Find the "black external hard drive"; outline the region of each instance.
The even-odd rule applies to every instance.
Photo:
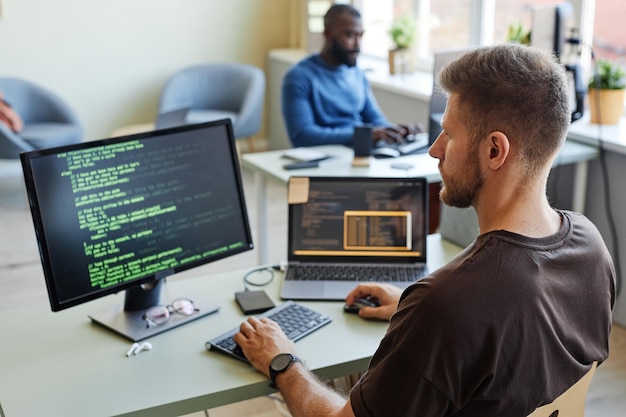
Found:
[[[235,298],[239,306],[244,314],[256,314],[264,312],[276,306],[268,296],[265,291],[261,290],[256,291],[244,291],[235,293]]]

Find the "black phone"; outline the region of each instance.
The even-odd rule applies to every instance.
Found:
[[[319,166],[319,161],[299,161],[301,162],[296,162],[284,165],[283,166],[284,169],[289,170],[301,169],[310,168],[315,168]]]
[[[354,155],[356,157],[369,157],[372,149],[373,135],[373,131],[372,126],[355,126],[354,129],[353,141]]]
[[[258,314],[266,311],[276,306],[266,293],[266,292],[262,290],[256,291],[244,291],[235,293],[235,299],[244,314]]]

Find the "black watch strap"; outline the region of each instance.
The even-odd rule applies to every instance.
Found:
[[[269,368],[269,373],[271,381],[270,387],[277,389],[276,382],[276,378],[280,373],[284,372],[295,362],[302,362],[296,356],[289,353],[281,353],[274,357],[271,362]]]

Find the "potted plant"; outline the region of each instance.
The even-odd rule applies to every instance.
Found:
[[[412,67],[413,57],[411,47],[415,41],[417,28],[415,20],[410,15],[404,15],[394,21],[389,32],[394,48],[389,50],[389,64],[390,74],[403,73],[407,73],[412,71]]]
[[[509,25],[507,33],[507,42],[513,43],[517,43],[525,45],[531,45],[531,32],[525,29],[524,24],[520,22],[516,22]]]
[[[591,78],[588,85],[588,92],[591,123],[604,124],[613,124],[618,123],[623,113],[626,87],[626,71],[618,64],[605,59],[599,59],[597,62],[597,72]]]

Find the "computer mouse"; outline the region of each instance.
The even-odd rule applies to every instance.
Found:
[[[358,313],[359,310],[364,307],[378,307],[380,304],[376,299],[372,298],[357,298],[353,304],[344,306],[344,311],[350,313]]]
[[[393,148],[387,147],[376,147],[378,148],[374,148],[371,152],[371,155],[375,157],[376,158],[392,158],[399,157],[401,154],[399,150]]]

